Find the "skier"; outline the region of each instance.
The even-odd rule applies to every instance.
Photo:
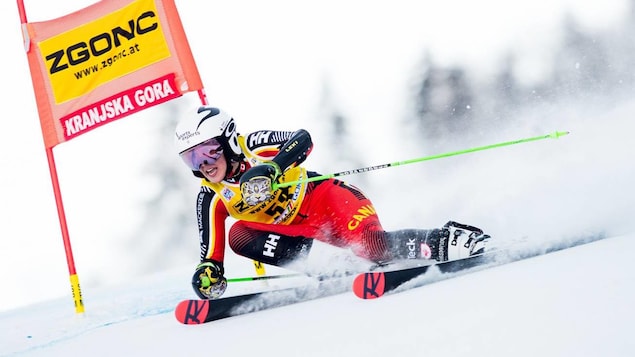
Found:
[[[388,232],[383,229],[372,203],[358,188],[334,178],[309,182],[305,180],[320,175],[301,166],[314,146],[307,130],[287,131],[259,130],[246,135],[239,135],[234,119],[225,111],[209,106],[201,106],[184,116],[177,125],[175,142],[180,156],[195,176],[202,179],[196,205],[200,246],[200,260],[192,279],[193,288],[201,299],[213,299],[222,296],[227,286],[223,265],[226,242],[226,220],[231,217],[237,220],[228,231],[228,244],[236,254],[264,263],[284,267],[302,261],[308,255],[314,239],[349,250],[364,260],[381,264],[393,261],[411,259],[431,259],[442,261],[463,258],[483,252],[487,236],[476,227],[450,222],[438,229],[407,229]],[[274,190],[272,185],[294,181],[294,184]]]

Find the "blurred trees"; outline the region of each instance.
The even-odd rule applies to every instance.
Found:
[[[498,72],[485,79],[479,77],[479,73],[470,72],[469,68],[454,65],[446,67],[434,62],[429,53],[425,54],[413,91],[412,119],[419,135],[431,142],[451,134],[464,134],[487,130],[503,121],[513,120],[513,113],[528,107],[569,99],[590,100],[599,95],[606,95],[624,88],[632,88],[635,81],[632,69],[635,64],[635,42],[631,41],[635,23],[635,9],[625,23],[605,32],[585,30],[571,16],[564,19],[560,43],[552,57],[549,74],[536,83],[522,84],[517,73],[522,70],[516,55],[511,51],[503,56]]]
[[[132,264],[137,273],[149,273],[166,269],[174,265],[198,260],[199,250],[195,211],[195,202],[199,181],[192,176],[179,159],[173,144],[174,131],[182,108],[176,100],[162,105],[161,113],[165,116],[152,121],[153,125],[148,128],[148,135],[153,139],[154,145],[146,149],[150,154],[143,171],[144,186],[139,188],[145,197],[139,209],[143,216],[140,224],[129,241],[127,251],[133,254],[135,258]],[[187,193],[190,187],[192,192]]]

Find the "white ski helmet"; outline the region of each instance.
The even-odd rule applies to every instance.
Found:
[[[187,112],[176,126],[175,133],[175,145],[179,154],[195,146],[214,138],[218,140],[222,147],[227,162],[240,161],[242,154],[238,141],[238,134],[234,120],[229,114],[215,107],[201,106]]]

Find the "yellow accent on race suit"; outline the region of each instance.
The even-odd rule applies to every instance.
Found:
[[[358,214],[354,215],[352,220],[349,221],[347,226],[350,231],[352,231],[356,229],[362,221],[372,215],[376,215],[376,210],[371,204],[363,206],[356,212],[360,214]]]
[[[269,224],[280,224],[287,225],[291,223],[297,215],[300,206],[305,196],[307,183],[302,182],[292,186],[281,188],[273,192],[272,197],[267,201],[255,206],[250,206],[243,202],[239,185],[238,183],[232,184],[225,181],[221,183],[212,183],[204,179],[201,184],[212,189],[224,204],[230,216],[236,219]],[[247,148],[245,144],[245,140],[243,136],[239,136],[238,141],[242,151],[246,158],[252,167],[271,159],[261,156]],[[303,180],[307,179],[307,170],[301,167],[294,167],[286,171],[283,175],[279,177],[278,183]]]

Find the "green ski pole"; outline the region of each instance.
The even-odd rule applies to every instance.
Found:
[[[432,160],[475,152],[507,146],[547,139],[557,139],[570,133],[567,131],[556,131],[552,133],[544,135],[504,142],[472,148],[423,157],[402,161],[395,162],[355,169],[329,174],[313,177],[303,180],[293,181],[281,183],[273,183],[273,189],[276,190],[279,188],[295,185],[299,183],[318,181],[348,175],[361,173],[392,167],[401,166],[409,164]]]
[[[229,278],[228,277],[227,282],[245,282],[249,281],[268,280],[287,278],[298,277],[305,277],[308,275],[298,273],[296,274],[287,274],[277,275],[261,276],[241,277],[233,278]]]

